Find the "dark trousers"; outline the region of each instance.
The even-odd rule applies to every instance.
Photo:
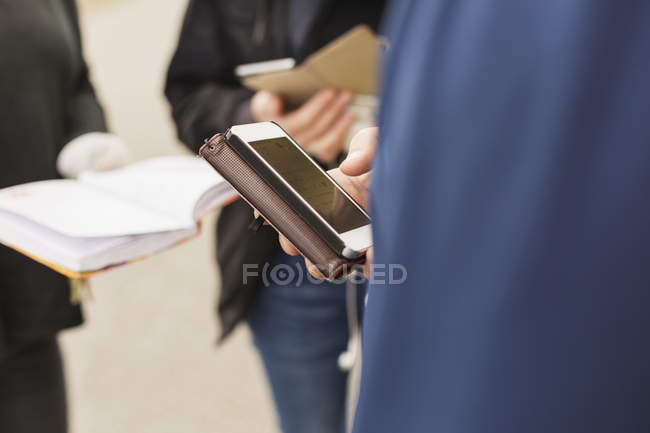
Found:
[[[9,355],[0,361],[0,432],[23,433],[65,433],[67,429],[67,412],[62,360],[56,337],[31,340],[11,340],[9,346]]]

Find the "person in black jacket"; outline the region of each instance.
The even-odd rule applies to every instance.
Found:
[[[124,149],[106,131],[104,117],[88,78],[88,71],[82,56],[76,6],[73,0],[0,0],[0,122],[0,188],[27,182],[59,177],[56,167],[69,176],[84,168],[109,168],[123,163]],[[82,316],[79,305],[71,305],[69,284],[66,278],[0,244],[0,432],[23,433],[64,433],[67,429],[66,404],[62,362],[56,338],[57,331],[81,324]],[[90,164],[88,159],[107,156],[100,166]],[[86,161],[82,168],[79,161]]]
[[[345,109],[352,95],[332,89],[323,89],[301,107],[285,107],[281,98],[266,92],[254,93],[240,84],[234,74],[234,68],[241,64],[293,56],[298,62],[357,24],[364,23],[376,29],[383,9],[383,1],[298,0],[241,0],[236,2],[215,0],[190,0],[177,49],[170,64],[165,92],[170,102],[179,137],[190,149],[197,151],[204,139],[233,125],[274,119],[324,166],[334,163],[344,144],[343,137],[355,119]],[[221,290],[218,309],[223,340],[243,317],[247,318],[268,374],[284,432],[340,432],[343,426],[346,375],[338,369],[337,358],[345,349],[348,336],[344,285],[325,283],[263,287],[259,277],[243,278],[243,265],[289,265],[293,270],[297,264],[304,272],[304,264],[280,252],[275,231],[265,226],[256,233],[247,229],[253,218],[251,208],[241,200],[224,207],[218,222],[217,239],[218,262],[221,270]]]

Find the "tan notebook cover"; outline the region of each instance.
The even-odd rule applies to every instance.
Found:
[[[331,42],[310,56],[300,65],[290,70],[264,74],[243,78],[242,81],[246,86],[255,90],[267,90],[280,95],[290,105],[299,105],[319,90],[327,87],[351,91],[352,93],[374,95],[377,88],[377,71],[381,41],[367,25],[358,25]]]

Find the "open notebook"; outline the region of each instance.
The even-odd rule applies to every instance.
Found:
[[[78,180],[49,180],[18,185],[0,190],[0,242],[70,277],[76,277],[157,253],[197,234],[201,217],[236,197],[234,190],[201,158],[190,156],[166,156],[139,162],[117,170],[101,173],[90,172],[82,174]]]

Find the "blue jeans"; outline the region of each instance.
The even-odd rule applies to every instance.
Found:
[[[344,429],[347,374],[339,369],[337,361],[340,354],[346,350],[349,333],[346,305],[346,284],[342,282],[334,283],[323,282],[317,283],[304,279],[299,287],[295,281],[288,285],[272,284],[262,288],[248,318],[249,327],[252,331],[254,343],[261,355],[270,383],[283,433],[342,433]],[[290,265],[295,272],[297,264],[305,272],[303,258],[291,257],[279,251],[270,265]],[[357,290],[357,306],[363,306],[364,290]]]

